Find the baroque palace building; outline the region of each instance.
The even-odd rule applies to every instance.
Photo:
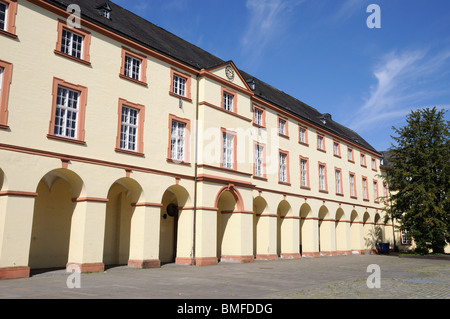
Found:
[[[383,184],[380,167],[381,154],[355,132],[335,122],[329,114],[324,114],[241,70],[231,61],[224,61],[135,15],[110,1],[101,0],[0,0],[0,279],[29,277],[30,270],[78,265],[83,272],[102,271],[111,264],[150,269],[168,262],[192,265],[211,265],[221,261],[252,262],[256,259],[315,257],[372,253],[377,242],[393,242],[393,224],[383,211],[387,189]],[[77,20],[78,7],[82,18]]]

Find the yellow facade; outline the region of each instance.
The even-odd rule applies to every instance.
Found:
[[[255,259],[295,258],[371,253],[377,242],[393,242],[393,227],[383,210],[384,204],[374,199],[373,182],[378,181],[379,198],[383,195],[379,154],[310,123],[256,96],[231,61],[208,69],[197,70],[83,19],[81,23],[82,32],[89,37],[88,56],[78,60],[59,53],[60,29],[66,27],[67,12],[44,1],[10,1],[17,6],[14,32],[0,33],[0,60],[12,65],[7,103],[7,121],[0,124],[0,278],[27,277],[31,269],[62,267],[72,264],[80,265],[83,271],[102,271],[106,265],[127,264],[132,267],[158,267],[161,263],[172,262],[183,264],[208,265],[223,261],[251,262]],[[60,86],[80,91],[77,129],[75,138],[62,138],[54,134],[56,104]],[[121,111],[125,105],[140,111],[137,151],[124,151],[119,148]],[[171,159],[171,121],[185,123],[183,160]],[[140,79],[132,82],[122,74],[125,53],[142,58]],[[223,133],[233,135],[232,168],[223,168]],[[260,177],[254,175],[255,143],[264,146],[264,174]],[[187,78],[186,97],[177,96],[171,89],[174,73]],[[300,158],[308,159],[308,186],[301,188]],[[280,152],[287,154],[287,181],[280,182]],[[254,106],[263,110],[263,125],[255,125]],[[231,110],[224,110],[223,92],[233,95]],[[299,143],[299,126],[307,128],[307,143]],[[286,134],[278,134],[279,118],[286,119]],[[354,174],[356,195],[351,197],[349,175]],[[320,190],[320,165],[325,168],[324,190]],[[362,177],[367,179],[368,201],[363,198]],[[324,136],[324,151],[317,149],[317,135]],[[336,170],[341,172],[341,190],[336,187]],[[353,149],[354,161],[348,161],[347,148]],[[360,153],[365,154],[366,166],[360,164]],[[226,76],[230,66],[234,73],[232,80]],[[339,154],[334,154],[334,142],[339,145]],[[372,157],[377,165],[371,168]]]

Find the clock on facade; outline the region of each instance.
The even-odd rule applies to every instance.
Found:
[[[233,68],[229,65],[225,68],[225,71],[226,75],[229,80],[233,80],[234,78],[234,72]]]

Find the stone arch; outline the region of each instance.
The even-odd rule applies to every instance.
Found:
[[[133,230],[133,220],[134,212],[136,208],[134,204],[139,202],[143,202],[143,191],[141,185],[135,180],[128,177],[117,179],[109,189],[107,196],[108,201],[106,205],[105,226],[103,253],[103,261],[106,266],[120,265],[124,265],[128,263],[130,252],[131,241]]]
[[[377,212],[374,217],[374,236],[375,244],[378,243],[384,242],[384,222],[381,217],[379,213]]]
[[[361,240],[363,236],[362,229],[363,231],[362,223],[360,219],[360,217],[358,213],[355,209],[353,209],[350,215],[350,242],[352,251],[357,253],[361,253],[362,246],[361,244]]]
[[[160,239],[159,258],[162,263],[175,262],[177,258],[179,244],[185,243],[189,245],[192,240],[189,235],[191,232],[193,222],[192,217],[187,211],[183,211],[183,209],[190,200],[190,196],[187,190],[183,186],[177,185],[172,185],[166,189],[161,200]]]
[[[236,213],[242,212],[244,207],[242,197],[237,189],[232,184],[221,188],[216,196],[215,203],[215,207],[217,210],[217,230],[216,255],[218,260],[232,258],[233,254],[235,250],[234,247],[236,239],[239,238],[240,226],[238,217],[236,217]]]
[[[319,214],[318,215],[319,221],[318,225],[319,229],[319,250],[321,255],[326,255],[331,256],[333,248],[332,245],[332,226],[335,226],[331,222],[329,210],[325,205],[322,205],[319,210]]]
[[[281,257],[284,252],[289,245],[289,239],[293,237],[291,237],[291,232],[286,221],[286,217],[292,216],[292,209],[290,203],[284,199],[278,204],[277,211],[277,255]]]
[[[55,169],[44,175],[39,182],[36,189],[37,195],[34,206],[31,239],[29,254],[29,263],[30,269],[65,268],[69,260],[69,253],[71,241],[71,237],[74,232],[72,225],[72,220],[77,210],[79,200],[85,193],[85,186],[83,181],[80,176],[71,170],[65,169]]]
[[[7,189],[7,181],[6,176],[3,170],[0,167],[0,191],[2,191],[6,189]]]
[[[266,258],[265,255],[269,255],[270,247],[270,226],[267,220],[270,216],[270,212],[267,201],[262,196],[258,196],[253,199],[253,254],[256,259],[258,255],[262,258]]]
[[[309,204],[305,203],[300,207],[300,233],[299,246],[300,244],[299,250],[300,254],[305,254],[303,253],[311,254],[315,251],[314,244],[314,225],[315,219],[312,218],[312,210]]]
[[[347,238],[348,232],[347,228],[348,224],[345,219],[345,215],[344,210],[340,207],[336,210],[335,221],[335,234],[336,250],[338,254],[344,254],[344,255],[348,254],[349,250],[348,243],[348,236]]]

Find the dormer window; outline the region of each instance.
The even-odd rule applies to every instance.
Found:
[[[107,18],[107,19],[111,19],[111,8],[108,3],[106,3],[103,5],[96,8],[99,9],[99,12],[101,16]]]

